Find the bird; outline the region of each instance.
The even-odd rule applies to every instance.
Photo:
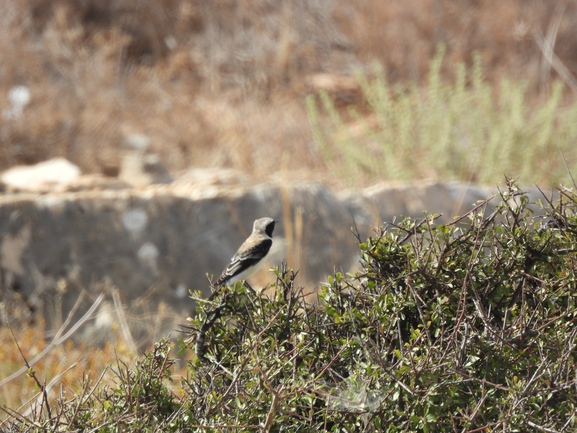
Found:
[[[256,273],[265,262],[265,258],[269,252],[272,245],[272,236],[276,221],[268,216],[254,220],[252,233],[242,244],[238,249],[214,285],[215,289],[208,299],[211,300],[222,286],[243,280]]]

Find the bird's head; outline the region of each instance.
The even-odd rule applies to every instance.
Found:
[[[258,233],[256,232],[265,233],[270,237],[272,236],[276,221],[272,218],[268,217],[265,217],[255,220],[253,227],[253,232]]]

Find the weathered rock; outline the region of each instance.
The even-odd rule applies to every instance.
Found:
[[[55,299],[65,280],[66,293],[61,296],[62,312],[70,311],[81,290],[108,290],[117,286],[123,301],[131,308],[146,299],[151,306],[167,304],[174,312],[178,323],[191,313],[193,305],[187,294],[189,290],[200,290],[207,294],[210,290],[206,275],[218,275],[250,231],[254,219],[266,215],[279,221],[274,235],[275,249],[271,255],[270,265],[276,265],[289,256],[300,268],[302,277],[311,282],[323,280],[337,267],[350,268],[354,259],[355,241],[348,229],[352,226],[352,220],[345,206],[327,189],[318,185],[301,184],[283,188],[277,185],[227,186],[206,195],[194,189],[173,191],[166,187],[150,188],[146,190],[88,191],[47,195],[7,194],[0,196],[0,212],[2,288],[18,292],[39,310]],[[262,283],[271,282],[272,276],[265,272]],[[175,324],[169,323],[165,328],[174,330]]]
[[[122,160],[119,175],[120,180],[128,183],[135,187],[144,187],[155,184],[168,184],[173,181],[172,177],[158,155],[149,150],[150,140],[148,136],[141,134],[129,134],[123,143]]]
[[[34,165],[26,166],[16,166],[9,169],[2,173],[0,177],[0,183],[4,184],[6,190],[15,192],[19,191],[32,192],[47,192],[59,186],[73,181],[79,178],[81,174],[79,167],[62,158],[54,158]]]
[[[364,190],[363,195],[377,206],[378,217],[381,221],[386,222],[403,217],[422,218],[424,212],[431,214],[436,213],[443,214],[436,222],[445,223],[452,221],[454,216],[460,215],[471,209],[477,202],[491,197],[493,191],[473,185],[457,183],[432,183],[430,184],[398,185],[390,186],[386,184],[375,185]]]
[[[171,188],[172,190],[179,189],[186,191],[186,189],[204,187],[210,185],[232,185],[247,184],[252,181],[249,176],[237,170],[231,169],[205,168],[195,168],[187,171],[175,180]]]

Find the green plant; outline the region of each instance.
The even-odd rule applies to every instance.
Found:
[[[199,426],[218,428],[225,426],[267,431],[454,431],[527,431],[533,427],[557,431],[575,425],[577,394],[574,381],[577,308],[575,271],[577,267],[575,197],[569,192],[562,193],[562,203],[549,209],[547,218],[533,218],[525,196],[512,184],[500,194],[501,202],[494,214],[484,215],[486,201],[450,225],[434,225],[434,216],[420,221],[408,220],[379,230],[367,242],[361,242],[362,270],[353,277],[336,273],[320,293],[320,305],[309,305],[302,300],[302,291],[291,286],[294,277],[285,270],[279,271],[274,299],[257,298],[237,284],[216,303],[201,306],[199,315],[192,322],[192,340],[197,340],[202,324],[210,322],[202,339],[202,359],[192,365],[189,385],[190,409]]]
[[[338,110],[327,93],[320,94],[320,104],[326,116],[325,120],[314,97],[308,96],[307,109],[314,136],[327,166],[334,174],[345,175],[350,184],[358,184],[359,180],[436,178],[495,183],[504,175],[518,177],[524,182],[531,182],[555,184],[566,177],[565,167],[560,163],[559,148],[568,156],[573,169],[577,167],[573,143],[577,138],[577,103],[563,108],[561,103],[564,87],[560,81],[553,84],[551,94],[542,102],[535,104],[530,101],[526,82],[512,79],[502,79],[498,88],[483,79],[480,56],[476,55],[470,71],[462,62],[455,67],[453,83],[447,84],[441,78],[441,67],[445,50],[442,45],[431,64],[427,84],[420,88],[413,84],[406,86],[390,86],[381,67],[375,66],[373,79],[363,75],[358,76],[369,110],[369,115],[360,115],[354,107],[343,113]],[[344,118],[353,118],[355,123],[347,122]]]
[[[295,273],[285,267],[275,270],[274,294],[269,298],[257,294],[240,284],[223,288],[211,302],[201,299],[180,346],[181,353],[196,350],[197,358],[189,362],[188,375],[178,387],[172,382],[170,348],[162,341],[132,369],[117,361],[114,386],[85,382],[80,394],[67,399],[63,394],[50,411],[34,411],[28,415],[14,413],[4,424],[6,431],[203,431],[466,432],[503,431],[510,432],[574,430],[576,426],[577,392],[575,373],[577,366],[577,199],[572,191],[564,190],[558,203],[548,203],[543,216],[533,216],[525,194],[509,181],[493,214],[485,214],[487,201],[479,203],[473,210],[447,225],[435,225],[435,216],[380,226],[368,240],[359,239],[362,268],[354,275],[333,274],[319,294],[319,303],[306,303],[304,288],[295,286]]]

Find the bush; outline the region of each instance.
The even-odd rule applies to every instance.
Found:
[[[548,220],[534,219],[527,209],[527,198],[512,185],[501,194],[502,202],[493,215],[483,215],[484,203],[466,216],[467,227],[458,223],[434,226],[432,216],[421,221],[407,220],[378,229],[375,236],[361,243],[362,270],[352,277],[336,273],[321,292],[318,306],[304,303],[301,291],[293,292],[291,275],[280,271],[275,298],[268,302],[236,288],[224,299],[223,319],[215,322],[205,343],[211,366],[191,369],[191,408],[197,408],[193,416],[201,424],[263,426],[279,431],[327,430],[340,431],[481,431],[498,428],[507,431],[527,431],[539,425],[552,431],[574,426],[577,392],[575,380],[576,264],[577,223],[574,196],[564,193],[562,203],[550,209]],[[196,330],[215,310],[205,307],[194,322]]]
[[[118,374],[120,384],[113,390],[91,393],[73,400],[76,413],[71,429],[104,432],[136,426],[139,431],[381,431],[398,432],[566,431],[576,427],[577,384],[576,380],[577,262],[577,199],[573,192],[563,190],[558,204],[547,203],[545,215],[535,217],[528,208],[527,197],[511,183],[500,194],[501,201],[492,215],[484,215],[486,201],[448,225],[434,225],[434,215],[418,221],[409,219],[377,229],[374,236],[360,243],[362,269],[354,275],[334,274],[319,293],[319,303],[306,303],[304,289],[294,287],[294,272],[284,268],[276,270],[275,294],[267,299],[238,284],[221,291],[213,302],[199,301],[197,315],[189,321],[188,338],[180,343],[183,352],[195,348],[198,357],[189,365],[189,375],[182,383],[179,397],[167,390],[170,362],[165,344],[160,346],[129,374]],[[49,426],[68,425],[53,409],[51,418],[19,419],[19,431],[56,431]]]
[[[562,104],[564,87],[562,82],[555,82],[549,95],[536,103],[530,95],[527,82],[522,80],[502,79],[499,86],[485,80],[480,55],[476,55],[474,65],[468,69],[464,63],[455,66],[455,79],[449,84],[442,79],[441,70],[445,50],[442,46],[431,63],[427,84],[423,87],[390,85],[382,68],[377,66],[372,78],[360,74],[359,78],[367,103],[366,114],[352,108],[345,112],[339,111],[328,94],[320,94],[320,102],[310,95],[307,100],[307,109],[315,140],[318,144],[324,161],[336,177],[345,178],[352,185],[383,179],[410,180],[426,178],[459,180],[493,184],[504,174],[519,178],[524,182],[555,184],[566,178],[566,169],[559,161],[559,149],[567,156],[571,170],[577,168],[577,155],[574,144],[577,134],[577,103]]]

